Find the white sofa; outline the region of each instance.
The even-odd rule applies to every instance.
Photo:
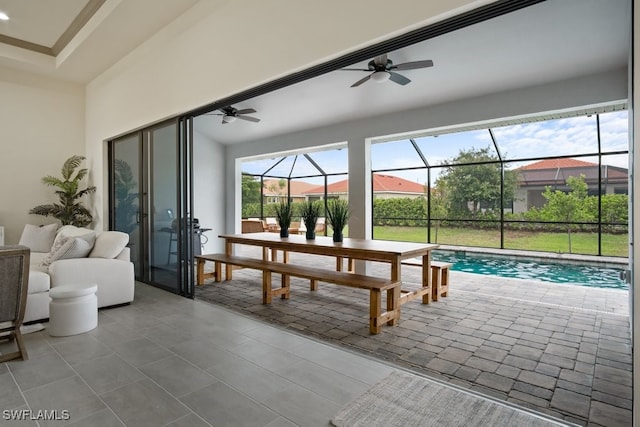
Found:
[[[19,243],[31,248],[30,266],[27,301],[24,322],[49,319],[49,290],[57,286],[75,284],[97,284],[97,293],[98,307],[105,307],[133,302],[134,298],[134,268],[130,258],[130,251],[126,246],[129,238],[127,234],[115,231],[96,232],[92,230],[70,226],[64,226],[59,229],[54,225],[39,227],[27,225]],[[87,243],[80,242],[83,250],[73,252],[65,243],[83,238]],[[48,245],[50,251],[45,251]]]

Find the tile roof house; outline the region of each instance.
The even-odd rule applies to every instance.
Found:
[[[264,190],[263,191],[263,196],[265,200],[265,203],[277,203],[281,200],[286,200],[288,190],[287,179],[280,180],[276,179],[265,179],[263,183]],[[298,180],[290,180],[290,198],[292,202],[300,202],[306,200],[306,192],[317,187],[315,184],[310,183]]]
[[[568,191],[569,189],[566,182],[569,177],[584,175],[590,194],[594,195],[598,193],[599,172],[601,181],[603,194],[628,194],[628,169],[604,164],[599,171],[598,164],[572,158],[561,158],[559,159],[546,159],[515,169],[518,173],[518,186],[515,197],[514,206],[514,212],[522,212],[534,207],[544,206],[545,200],[542,194],[548,185],[553,189]]]
[[[395,176],[382,174],[373,174],[373,198],[379,198],[420,197],[424,197],[426,193],[424,185]],[[349,181],[347,179],[327,185],[327,198],[347,198]],[[309,199],[322,199],[324,196],[324,186],[318,186],[305,192]]]

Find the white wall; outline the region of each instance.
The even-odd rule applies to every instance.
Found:
[[[366,0],[307,2],[284,0],[238,2],[203,0],[87,86],[86,150],[97,179],[96,207],[100,212],[102,222],[107,216],[107,198],[103,191],[106,185],[104,141],[110,138],[209,103],[257,85],[328,60],[406,31],[417,28],[490,2],[486,0],[443,0],[424,2],[400,0],[391,3],[380,0]]]
[[[223,215],[223,208],[225,201],[225,193],[227,186],[225,180],[225,171],[224,162],[225,158],[224,147],[220,144],[195,131],[193,152],[194,162],[193,166],[194,174],[193,190],[194,194],[194,217],[199,218],[201,228],[211,228],[212,230],[203,234],[209,240],[204,245],[204,253],[224,252],[224,244],[217,236],[225,232],[225,219]]]
[[[0,145],[0,225],[5,226],[5,244],[17,244],[25,223],[40,224],[56,222],[52,219],[28,214],[29,210],[37,205],[51,203],[57,201],[53,188],[42,185],[41,178],[46,175],[61,176],[60,172],[63,162],[72,155],[85,155],[84,130],[84,90],[81,86],[52,80],[20,71],[15,71],[0,67]]]

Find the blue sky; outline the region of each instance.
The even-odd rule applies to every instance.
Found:
[[[509,159],[511,168],[519,167],[532,162],[523,162],[518,160],[537,157],[567,155],[586,154],[598,151],[596,125],[596,115],[589,117],[585,116],[492,128],[495,137],[504,158]],[[456,156],[461,149],[493,147],[488,130],[485,129],[419,138],[415,141],[431,165],[437,165]],[[373,170],[421,166],[422,162],[408,140],[374,144],[371,149]],[[600,114],[601,145],[603,153],[628,150],[628,111]],[[347,168],[347,149],[338,150],[312,152],[310,156],[328,173],[345,172]],[[243,165],[243,171],[253,173],[261,173],[273,165],[280,157],[272,159],[265,159],[248,162]],[[303,156],[299,156],[293,169],[293,177],[318,172]],[[392,174],[421,183],[426,183],[426,172],[421,170],[394,172]],[[603,156],[603,163],[628,168],[628,155]],[[294,163],[292,156],[272,170],[272,174],[288,176]],[[582,157],[581,160],[597,163],[597,157]],[[439,169],[432,169],[432,180],[436,179]],[[341,177],[330,180],[344,179]]]

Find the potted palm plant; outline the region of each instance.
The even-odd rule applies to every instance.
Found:
[[[302,218],[306,228],[306,239],[311,240],[315,239],[315,230],[317,221],[319,217],[320,211],[320,202],[306,201],[302,203],[300,209],[300,215]]]
[[[77,169],[85,158],[84,156],[74,155],[67,159],[64,163],[62,169],[62,178],[50,176],[46,176],[41,179],[44,184],[59,188],[55,192],[59,198],[59,203],[39,205],[31,209],[29,213],[47,217],[51,216],[61,221],[62,225],[73,225],[79,227],[86,227],[93,221],[93,217],[90,211],[79,202],[84,196],[96,192],[96,186],[91,186],[81,189],[81,181],[89,174],[86,168]]]
[[[288,237],[289,233],[289,227],[290,227],[293,214],[293,208],[290,202],[281,201],[280,203],[275,206],[276,219],[280,228],[280,237]]]
[[[329,201],[327,207],[327,220],[333,231],[333,242],[343,242],[343,230],[347,223],[350,214],[349,209],[348,201],[343,199],[335,199]]]

